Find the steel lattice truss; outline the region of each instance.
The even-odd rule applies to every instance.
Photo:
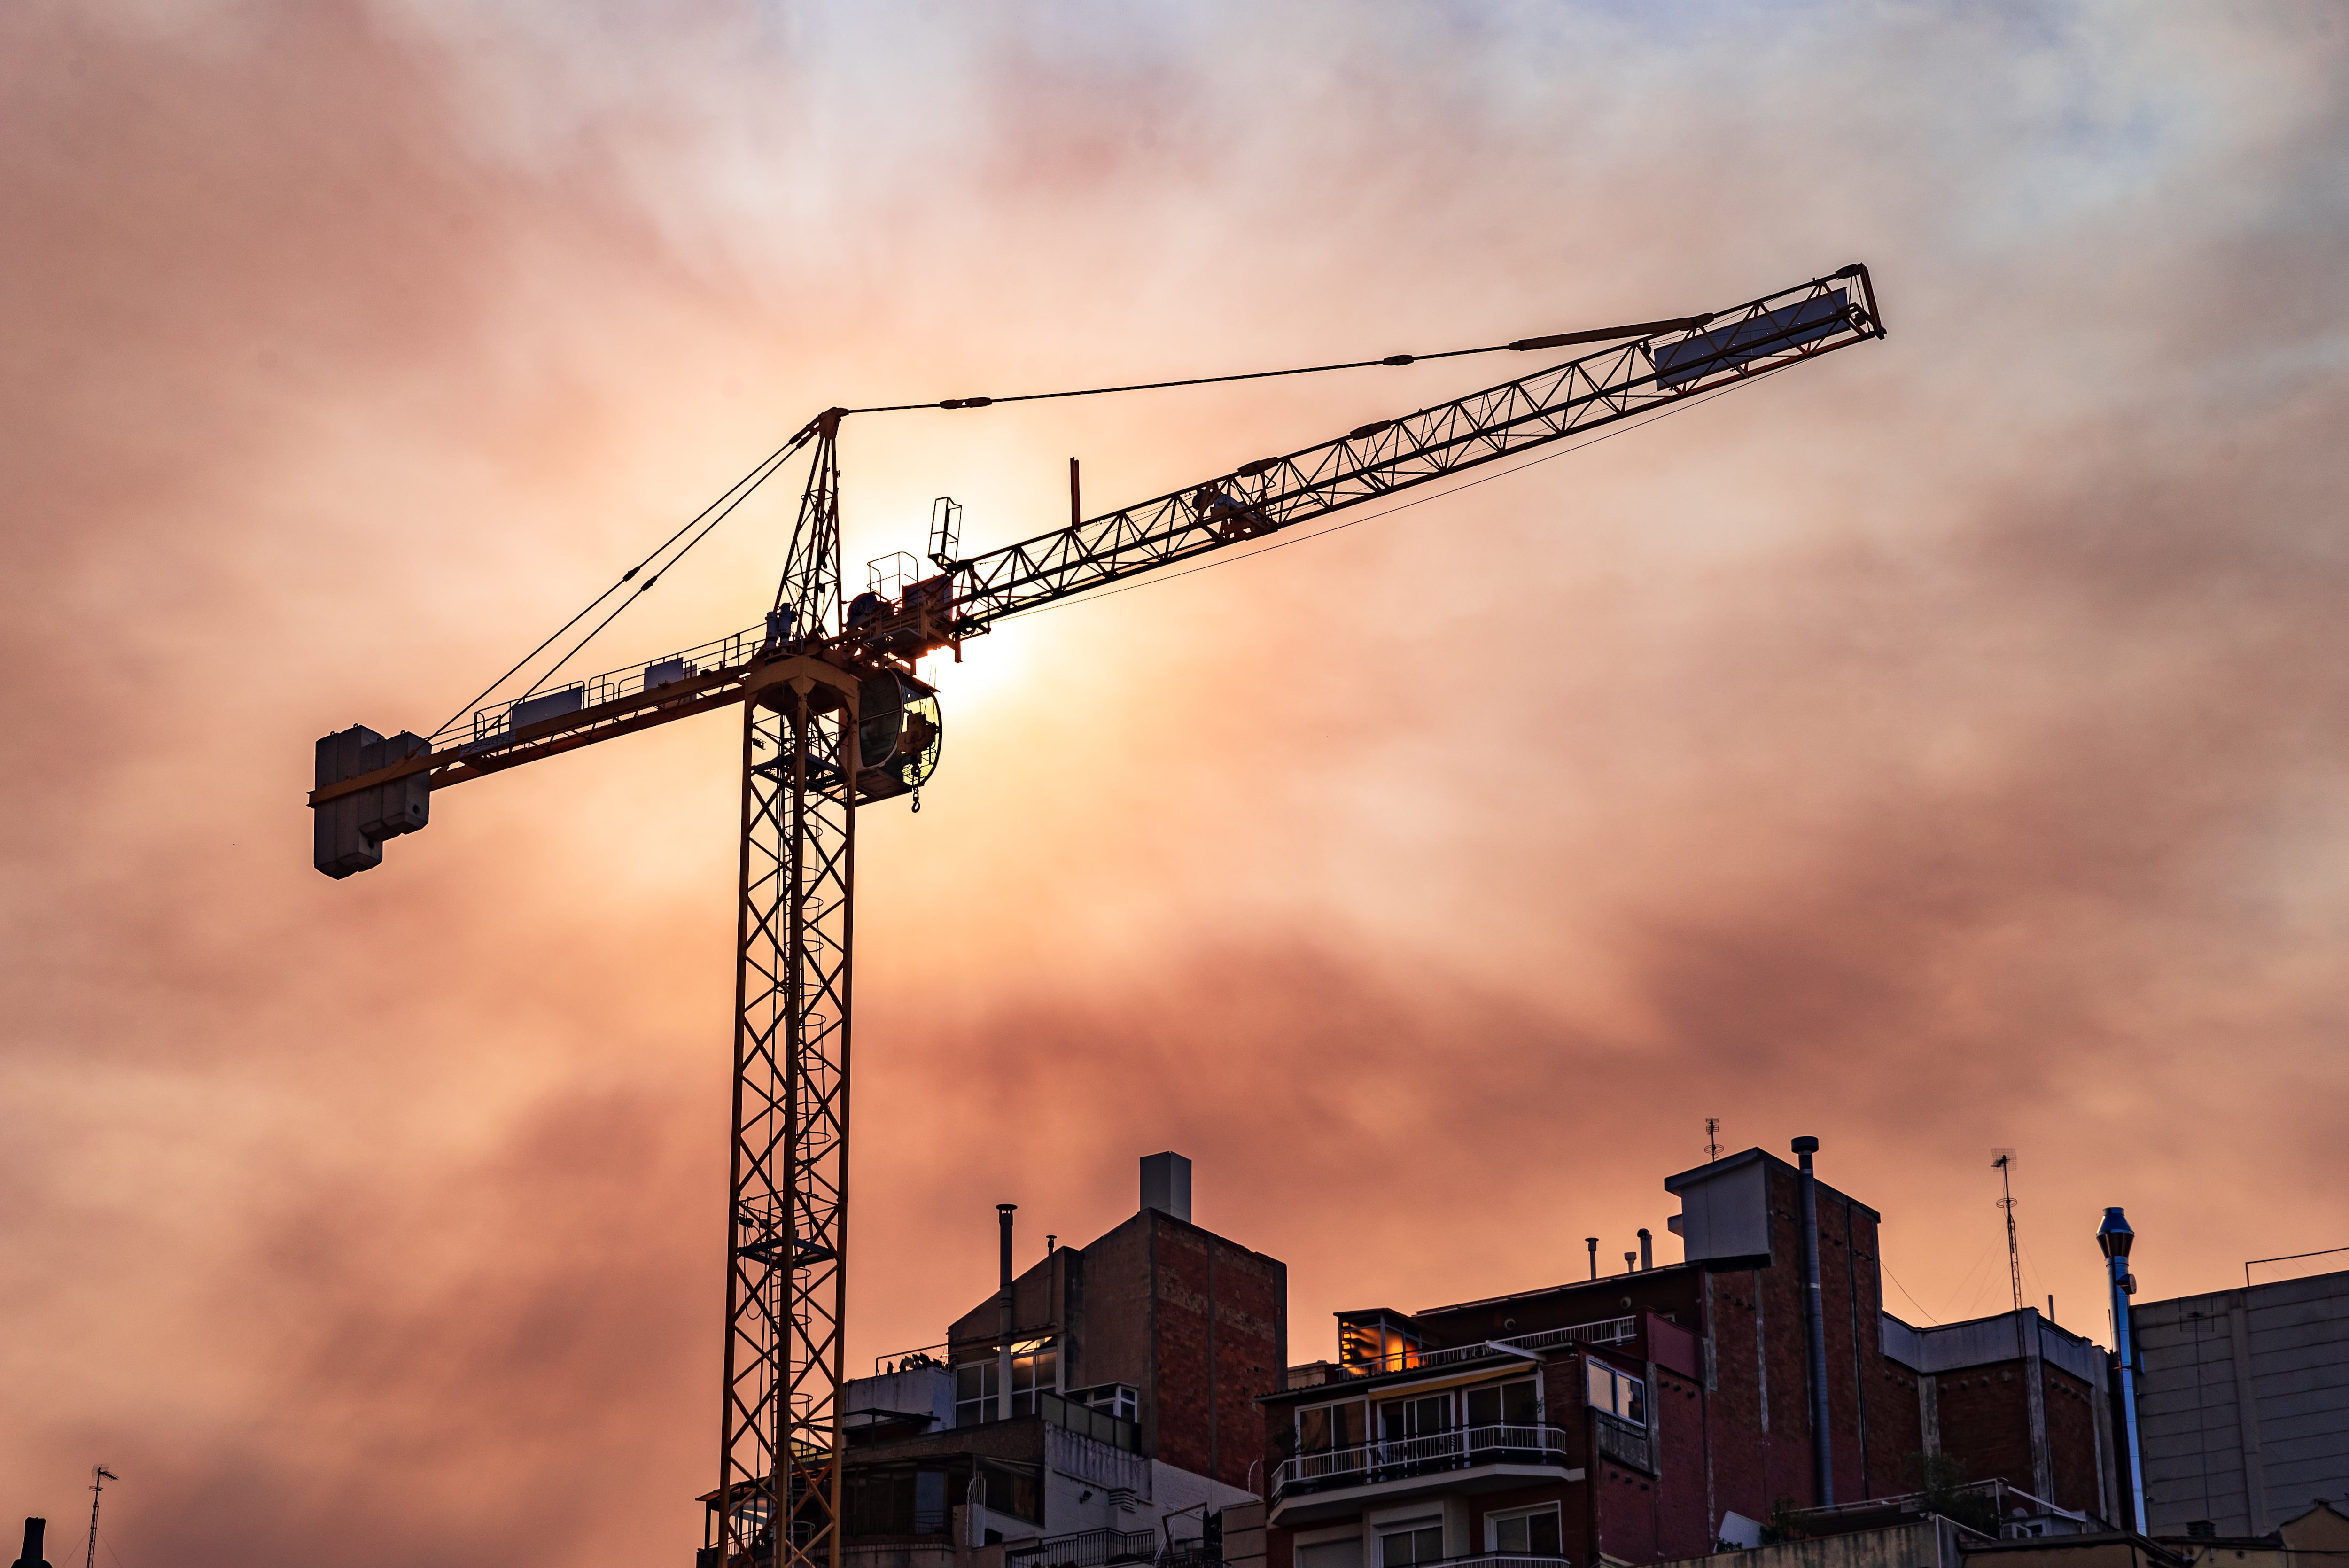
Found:
[[[728,1310],[719,1511],[722,1563],[832,1568],[837,1563],[847,1208],[851,939],[857,731],[854,683],[834,686],[803,674],[745,704],[742,841]],[[837,612],[837,470],[829,430],[812,463],[783,598],[821,624]]]
[[[1865,270],[1857,267],[1695,321],[1668,342],[1647,336],[1391,421],[1380,421],[1288,456],[1250,462],[1226,476],[963,561],[954,568],[957,604],[963,628],[976,631],[1003,617],[1583,432],[1630,418],[1881,334]]]

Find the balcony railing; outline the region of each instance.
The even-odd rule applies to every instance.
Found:
[[[1108,1568],[1114,1564],[1154,1563],[1162,1549],[1161,1537],[1156,1531],[1124,1532],[1113,1529],[1097,1529],[1004,1549],[1004,1568]]]
[[[1304,1492],[1352,1487],[1485,1464],[1503,1463],[1565,1466],[1568,1434],[1557,1429],[1540,1426],[1494,1425],[1450,1429],[1416,1437],[1380,1441],[1346,1449],[1299,1455],[1282,1462],[1275,1470],[1271,1488],[1274,1500]]]
[[[1440,1560],[1420,1565],[1420,1568],[1572,1568],[1570,1560],[1563,1557],[1513,1554],[1490,1553]]]
[[[1343,1363],[1309,1363],[1289,1368],[1283,1387],[1292,1389],[1411,1370],[1435,1369],[1505,1352],[1537,1352],[1573,1344],[1619,1345],[1636,1338],[1638,1318],[1628,1315],[1434,1350],[1409,1349],[1376,1358]]]

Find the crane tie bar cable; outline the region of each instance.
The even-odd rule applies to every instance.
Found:
[[[1714,318],[1712,312],[1697,316],[1518,339],[1506,344],[1420,355],[1399,354],[1379,358],[1268,371],[1165,380],[1155,382],[1008,396],[947,398],[939,401],[869,407],[843,410],[852,414],[937,409],[953,410],[981,408],[1001,404],[1076,397],[1287,377],[1377,366],[1402,366],[1425,361],[1502,352],[1526,352],[1586,344],[1646,337],[1663,333],[1699,329]]]

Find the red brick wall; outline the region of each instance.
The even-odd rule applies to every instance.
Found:
[[[2055,1497],[2049,1499],[2060,1507],[2102,1515],[2105,1510],[2096,1460],[2094,1403],[2095,1394],[2090,1386],[2067,1372],[2043,1363],[2045,1384],[2045,1416]]]
[[[1913,1489],[1915,1481],[1909,1469],[1911,1457],[1923,1452],[1923,1432],[1918,1374],[1889,1357],[1878,1357],[1877,1378],[1872,1382],[1868,1409],[1869,1429],[1869,1479],[1871,1496],[1895,1495]]]
[[[1254,1401],[1277,1387],[1285,1356],[1285,1266],[1276,1260],[1237,1246],[1193,1225],[1154,1212],[1153,1237],[1155,1456],[1165,1462],[1238,1486],[1247,1485],[1251,1464],[1263,1457],[1263,1427]]]
[[[1939,1375],[1938,1407],[1941,1451],[1961,1462],[1968,1480],[2000,1477],[2028,1491],[2033,1480],[2026,1390],[2020,1359]]]
[[[1655,1453],[1660,1470],[1654,1493],[1656,1535],[1661,1555],[1669,1559],[1701,1555],[1712,1552],[1714,1535],[1708,1511],[1705,1470],[1708,1404],[1700,1380],[1657,1367],[1650,1391]]]

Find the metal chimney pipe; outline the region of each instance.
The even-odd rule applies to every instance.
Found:
[[[1652,1236],[1650,1229],[1643,1227],[1637,1232],[1639,1245],[1639,1268],[1641,1273],[1652,1270]]]
[[[1805,1136],[1794,1139],[1791,1149],[1799,1158],[1805,1302],[1808,1344],[1808,1374],[1814,1458],[1819,1507],[1832,1506],[1835,1501],[1833,1483],[1816,1202],[1816,1184],[1813,1157],[1820,1143],[1816,1137]]]
[[[2120,1206],[2108,1207],[2097,1235],[2098,1245],[2107,1260],[2116,1357],[2118,1363],[2125,1446],[2129,1474],[2133,1530],[2141,1536],[2147,1529],[2140,1438],[2135,1387],[2136,1351],[2128,1302],[2137,1286],[2127,1262],[2135,1236]]]
[[[43,1556],[46,1519],[27,1516],[24,1522],[23,1547],[18,1563],[28,1568],[47,1568]]]
[[[1000,1290],[999,1335],[998,1362],[999,1385],[997,1419],[1009,1420],[1012,1416],[1012,1340],[1014,1326],[1013,1289],[1013,1214],[1018,1205],[1011,1203],[999,1203],[1000,1250]]]
[[[1599,1237],[1590,1237],[1586,1239],[1588,1256],[1589,1278],[1594,1281],[1598,1278],[1597,1268],[1597,1250],[1599,1243]]]

